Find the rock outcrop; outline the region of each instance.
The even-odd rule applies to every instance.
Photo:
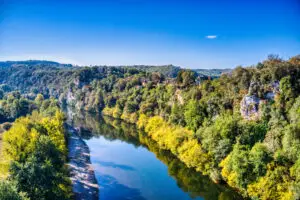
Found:
[[[240,111],[243,118],[246,119],[251,120],[255,120],[259,119],[260,115],[259,111],[260,99],[254,95],[250,95],[252,96],[246,96],[242,99],[240,107]]]
[[[261,104],[265,103],[269,101],[275,100],[275,96],[280,93],[279,84],[278,80],[272,83],[265,89],[260,88],[261,86],[259,83],[255,82],[251,83],[248,91],[248,95],[244,96],[240,104],[240,111],[241,115],[244,119],[251,120],[256,120],[260,119],[261,114],[260,111]],[[261,99],[258,96],[258,92],[259,90],[264,92]]]

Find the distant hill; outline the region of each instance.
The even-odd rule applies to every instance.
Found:
[[[233,70],[231,69],[193,69],[193,71],[194,71],[200,76],[215,78],[221,77],[220,76],[224,73],[229,73],[229,72]]]
[[[28,60],[26,61],[8,61],[0,62],[0,67],[5,67],[22,66],[40,66],[63,67],[72,67],[72,64],[62,64],[57,62],[41,60]]]
[[[151,73],[154,72],[158,72],[166,76],[167,77],[174,78],[178,75],[177,74],[181,69],[181,68],[176,66],[170,65],[155,66],[141,65],[135,65],[131,66],[121,66],[124,68],[135,69]]]
[[[71,64],[63,64],[58,62],[41,60],[29,60],[27,61],[10,61],[0,62],[0,67],[18,67],[22,66],[31,67],[48,67],[46,68],[53,67],[76,67]],[[111,67],[116,67],[130,69],[134,69],[151,73],[154,72],[158,72],[168,77],[172,78],[176,77],[181,68],[171,65],[154,66],[142,65],[135,65],[131,66],[108,66]],[[98,66],[101,67],[108,67],[106,66]],[[92,67],[94,66],[89,66]]]
[[[78,67],[71,64],[63,64],[58,62],[42,60],[29,60],[25,61],[10,61],[0,62],[0,67],[42,67],[47,70],[47,69],[56,68],[73,68]],[[154,72],[158,72],[169,78],[174,78],[176,77],[178,73],[182,68],[178,67],[179,66],[167,65],[156,66],[146,65],[133,65],[131,66],[109,66],[109,67],[113,67],[129,69],[133,69],[150,73]],[[216,78],[220,77],[223,73],[227,73],[231,71],[231,69],[191,69],[196,72],[198,76],[203,77],[207,77]],[[108,66],[98,66],[101,67],[106,67]],[[94,66],[89,66],[92,67]]]

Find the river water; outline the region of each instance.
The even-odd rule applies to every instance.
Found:
[[[214,183],[207,177],[187,167],[169,152],[158,148],[157,144],[143,133],[137,130],[135,126],[118,120],[87,113],[77,113],[68,111],[68,120],[70,124],[79,130],[80,135],[90,148],[91,154],[91,160],[100,189],[99,199],[104,200],[183,200],[194,199],[217,200],[224,200],[241,199],[235,192],[227,187]]]

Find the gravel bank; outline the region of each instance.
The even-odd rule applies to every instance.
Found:
[[[90,152],[88,147],[84,141],[79,137],[76,130],[72,127],[68,126],[68,130],[70,134],[68,143],[69,155],[69,164],[71,176],[72,186],[75,197],[76,200],[98,200],[99,192],[99,188],[90,159]]]

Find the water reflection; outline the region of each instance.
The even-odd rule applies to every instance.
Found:
[[[81,136],[87,140],[94,138],[105,138],[105,141],[101,140],[94,144],[88,141],[88,145],[92,145],[97,147],[99,153],[105,150],[106,146],[114,145],[118,146],[120,152],[133,152],[133,150],[120,149],[120,141],[124,143],[133,145],[136,148],[145,148],[154,153],[156,157],[167,166],[168,173],[176,182],[177,188],[187,194],[189,198],[182,196],[182,199],[194,199],[217,200],[225,200],[242,199],[237,193],[227,187],[213,183],[208,177],[204,176],[192,169],[187,167],[168,151],[159,149],[156,143],[148,137],[142,132],[137,130],[135,126],[119,120],[115,120],[111,118],[87,113],[73,113],[69,111],[68,114],[69,123],[78,128]],[[149,172],[136,171],[135,166],[120,164],[118,160],[110,161],[100,159],[108,155],[100,154],[93,164],[96,168],[96,171],[100,173],[100,195],[101,199],[145,199],[141,194],[142,188],[133,188],[129,187],[131,178],[132,180],[138,176],[151,176],[155,174],[159,180],[159,174],[164,173],[158,171],[158,167]],[[171,199],[174,189],[166,191],[162,194],[151,194],[152,199],[158,199],[163,196],[161,199]],[[130,182],[124,185],[114,177],[108,174],[117,174],[118,177],[123,177],[122,182]],[[128,158],[131,155],[122,155],[116,159]],[[152,193],[162,193],[162,190],[156,190]],[[142,180],[135,180],[140,183],[143,184]],[[101,193],[101,189],[105,190],[105,194]],[[141,169],[145,169],[135,163]],[[136,159],[143,159],[142,156]],[[106,143],[111,140],[110,144]],[[166,184],[170,184],[166,180]],[[113,154],[112,157],[118,154]],[[148,164],[153,166],[153,163]],[[158,184],[156,182],[152,184]],[[147,188],[150,190],[153,188]],[[180,197],[175,199],[181,199]],[[147,185],[152,185],[148,183]]]
[[[140,190],[139,189],[131,188],[119,183],[114,177],[108,175],[102,174],[100,174],[101,178],[101,183],[100,190],[101,192],[101,188],[105,188],[106,191],[104,195],[101,196],[101,199],[116,200],[134,200],[132,199],[139,200],[145,200],[145,198],[141,196]]]

